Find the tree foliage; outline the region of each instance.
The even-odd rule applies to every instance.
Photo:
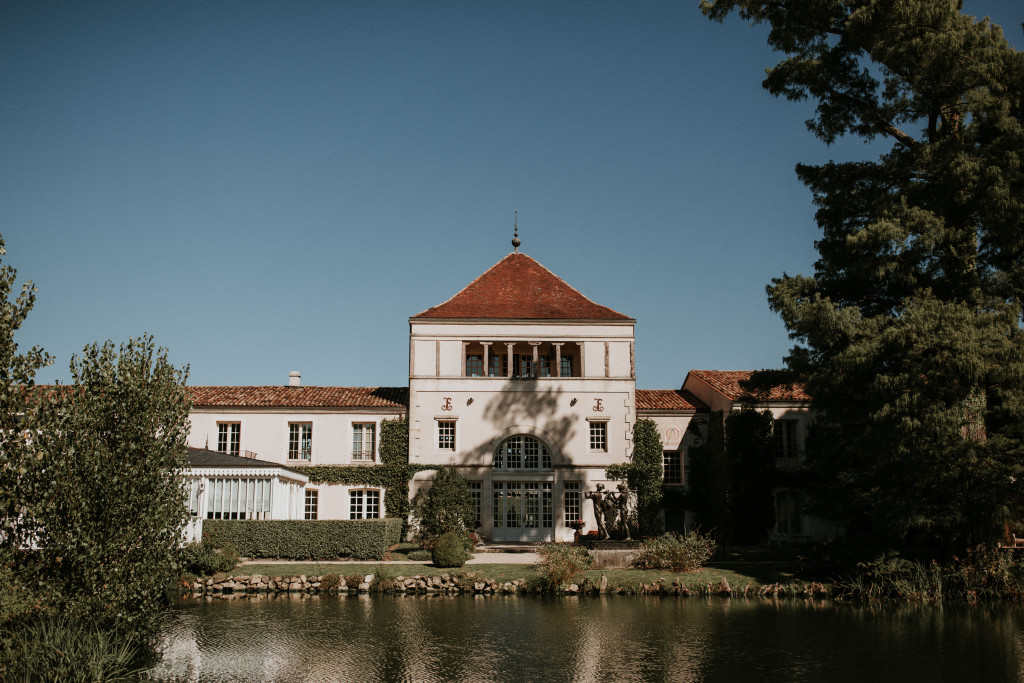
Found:
[[[1024,284],[1024,55],[1008,46],[998,26],[963,15],[956,0],[702,0],[704,14],[717,21],[736,11],[742,19],[770,26],[768,43],[787,57],[769,70],[763,86],[774,95],[816,103],[808,128],[827,144],[844,135],[858,136],[884,149],[878,159],[797,166],[798,177],[812,190],[822,236],[817,245],[820,257],[811,276],[781,276],[768,287],[769,301],[797,343],[786,360],[791,380],[804,381],[820,417],[807,453],[819,476],[814,498],[817,510],[847,524],[850,530],[897,543],[924,533],[961,546],[993,538],[1021,498],[1024,412],[1024,340],[1021,327]]]
[[[475,527],[476,513],[475,506],[467,483],[454,466],[439,467],[431,485],[425,492],[418,492],[415,504],[415,516],[419,519],[421,533],[428,538],[435,538],[449,532],[462,532],[471,530]]]
[[[25,282],[15,300],[10,300],[16,285],[17,271],[9,265],[0,267],[0,529],[0,633],[11,635],[15,626],[32,615],[38,603],[31,594],[30,579],[20,568],[19,549],[27,546],[37,534],[37,526],[31,512],[26,506],[33,499],[35,488],[42,484],[34,475],[38,461],[38,442],[30,437],[39,431],[39,394],[34,391],[36,372],[51,363],[51,358],[40,348],[34,347],[26,353],[20,353],[15,336],[35,303],[36,289],[31,282]],[[0,650],[5,650],[11,645],[5,636],[0,641]],[[6,255],[4,241],[0,236],[0,256]],[[0,668],[5,664],[0,656]]]
[[[741,410],[730,413],[725,422],[725,454],[727,462],[729,490],[727,498],[732,540],[739,543],[753,543],[762,539],[775,522],[774,502],[772,488],[775,478],[775,454],[773,448],[773,434],[774,418],[769,410],[757,411],[753,405],[745,405]]]
[[[719,540],[743,543],[752,543],[760,540],[775,523],[772,488],[776,481],[772,435],[774,420],[770,411],[758,411],[752,404],[748,404],[724,417],[722,410],[713,412],[707,425],[706,433],[690,450],[690,463],[688,474],[690,507],[695,511],[697,525],[714,532]]]
[[[697,525],[721,537],[728,535],[728,471],[725,456],[725,440],[723,411],[712,411],[706,424],[691,423],[688,429],[695,432],[697,437],[689,452],[689,464],[686,475],[689,491],[688,499],[689,507],[695,514]]]
[[[90,346],[71,362],[72,384],[35,387],[35,373],[51,361],[38,347],[20,355],[14,337],[35,302],[35,288],[28,282],[13,302],[10,297],[17,274],[10,266],[0,268],[0,525],[0,652],[0,669],[10,643],[8,636],[44,612],[57,613],[107,632],[115,631],[131,641],[152,634],[165,601],[165,588],[175,577],[175,557],[187,511],[179,473],[186,463],[189,398],[183,387],[188,370],[176,370],[148,336],[132,340],[118,348],[111,343]]]
[[[187,465],[187,436],[190,399],[184,387],[188,370],[172,367],[164,349],[158,349],[148,334],[116,347],[112,342],[91,345],[71,361],[72,383],[51,393],[43,409],[43,429],[38,435],[40,450],[39,482],[29,508],[40,526],[38,570],[49,589],[59,595],[64,611],[132,631],[150,632],[155,628],[165,599],[165,589],[175,578],[174,558],[188,514],[180,474]]]
[[[661,532],[661,504],[663,493],[664,459],[662,442],[655,421],[641,417],[633,425],[633,450],[630,462],[609,467],[605,474],[611,479],[625,480],[630,490],[636,498],[636,511],[640,534],[644,536],[650,536]]]

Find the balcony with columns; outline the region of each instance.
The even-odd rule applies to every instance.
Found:
[[[469,377],[515,379],[583,377],[583,345],[576,342],[520,341],[495,341],[491,342],[463,341],[462,376]]]

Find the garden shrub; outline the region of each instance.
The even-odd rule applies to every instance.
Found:
[[[278,558],[302,560],[334,559],[340,557],[383,560],[389,548],[400,541],[402,521],[393,518],[362,520],[204,520],[204,532],[207,542],[219,547],[229,544],[234,546],[240,555],[252,558]]]
[[[470,531],[475,527],[476,511],[467,482],[458,472],[454,466],[444,466],[439,468],[430,487],[424,491],[417,493],[415,504],[415,515],[418,520],[422,536],[429,539],[449,532]]]
[[[644,541],[634,563],[637,568],[648,569],[670,569],[677,572],[690,572],[698,570],[709,560],[716,550],[716,542],[709,537],[692,530],[684,534],[670,532]]]
[[[573,584],[579,584],[585,576],[586,571],[592,563],[592,557],[586,548],[577,545],[552,543],[544,545],[539,548],[540,561],[538,567],[539,572],[550,588],[558,589]]]
[[[432,551],[428,549],[418,549],[408,553],[408,559],[415,561],[429,561],[433,559]]]
[[[468,558],[463,538],[460,533],[449,532],[438,537],[434,544],[432,551],[432,560],[435,566],[445,568],[451,568],[462,567]]]
[[[333,590],[337,590],[340,586],[343,578],[337,573],[330,573],[324,575],[321,577],[320,586],[321,591],[326,593]]]
[[[227,572],[232,570],[238,565],[239,555],[234,546],[230,543],[221,548],[215,547],[205,540],[197,543],[190,543],[181,548],[179,558],[182,573],[200,576],[209,576],[218,572]]]

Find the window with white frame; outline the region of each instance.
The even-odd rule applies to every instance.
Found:
[[[218,422],[218,446],[217,448],[218,452],[225,453],[232,455],[239,455],[240,451],[240,422]]]
[[[353,423],[353,437],[352,460],[371,461],[374,459],[375,451],[375,423]]]
[[[474,529],[481,526],[481,509],[482,499],[481,494],[482,488],[482,482],[478,481],[469,481],[467,482],[471,499],[472,499],[475,513]]]
[[[350,519],[375,519],[380,517],[380,491],[371,489],[350,491]]]
[[[289,436],[288,459],[295,460],[311,460],[311,454],[312,428],[312,422],[291,422],[289,425]]]
[[[515,435],[504,440],[497,448],[494,456],[493,465],[494,469],[515,469],[548,470],[552,469],[552,461],[550,453],[543,442],[531,435]]]
[[[271,509],[271,496],[272,480],[251,478],[209,478],[207,485],[207,519],[270,519]]]
[[[438,421],[438,446],[439,450],[455,451],[456,421]]]
[[[186,487],[188,495],[190,516],[194,519],[200,517],[199,500],[202,484],[201,479],[195,478],[186,481]]]
[[[677,451],[664,451],[664,484],[682,484],[682,454]]]
[[[774,424],[773,445],[778,466],[795,466],[799,464],[799,454],[797,446],[797,429],[798,419],[777,419]]]
[[[607,422],[603,421],[592,421],[589,426],[590,446],[590,451],[596,451],[607,452]]]
[[[567,481],[563,483],[564,493],[564,521],[567,526],[571,526],[582,519],[582,495],[580,482],[576,481]]]
[[[318,512],[318,490],[308,489],[305,492],[305,498],[304,519],[309,520],[316,520]]]

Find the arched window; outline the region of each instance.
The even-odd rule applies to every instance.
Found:
[[[525,435],[515,435],[503,441],[498,447],[495,453],[493,465],[495,469],[520,470],[552,470],[551,455],[543,442],[533,436]]]

